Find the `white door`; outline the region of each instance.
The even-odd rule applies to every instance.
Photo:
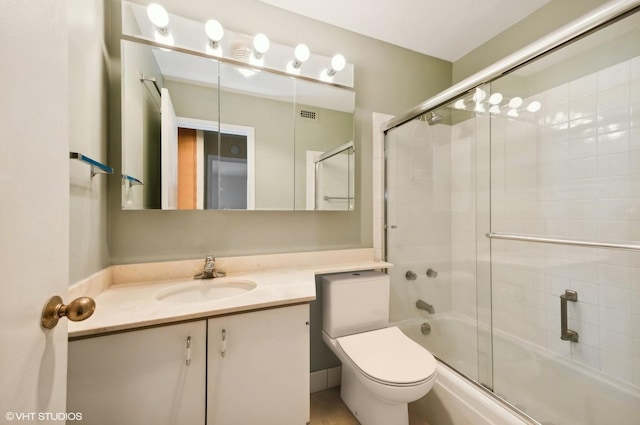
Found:
[[[67,302],[69,235],[69,102],[67,1],[3,0],[0,5],[0,63],[4,64],[0,81],[0,297],[3,301],[0,311],[0,423],[14,423],[20,420],[60,425],[66,407],[67,324],[64,320],[53,330],[43,330],[40,325],[41,309],[51,295],[61,295]]]
[[[178,129],[177,118],[170,97],[169,92],[166,88],[162,88],[161,91],[161,203],[162,209],[177,209],[178,195]]]

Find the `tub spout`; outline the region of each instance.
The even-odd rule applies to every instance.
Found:
[[[427,311],[430,314],[435,314],[435,311],[433,305],[429,304],[424,301],[420,299],[416,302],[416,307],[419,309]]]

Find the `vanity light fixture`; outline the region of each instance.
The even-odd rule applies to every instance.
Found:
[[[156,30],[164,35],[167,31],[167,29],[169,22],[169,16],[167,12],[164,7],[159,4],[155,3],[150,3],[147,8],[147,15],[150,21],[156,26]]]
[[[206,52],[209,54],[220,56],[222,55],[222,51],[220,43],[224,35],[224,30],[222,26],[218,21],[214,19],[209,19],[205,24],[205,32],[209,40],[206,47]]]
[[[336,73],[341,71],[345,68],[346,64],[346,61],[344,56],[340,54],[337,54],[332,57],[331,62],[331,66],[327,71],[327,75],[331,77],[333,77]]]
[[[343,55],[339,54],[335,54],[331,60],[331,64],[329,68],[325,69],[321,72],[320,79],[327,82],[331,82],[333,80],[333,76],[344,69],[346,65],[346,61]]]
[[[147,8],[147,15],[149,19],[156,28],[154,35],[154,38],[157,42],[168,45],[174,45],[174,40],[172,34],[168,31],[169,20],[169,16],[165,8],[159,4],[155,3],[150,3]]]
[[[268,51],[270,46],[270,42],[267,36],[263,32],[255,35],[253,40],[254,52],[254,57],[259,60],[262,59],[263,55]]]
[[[294,51],[294,60],[289,62],[287,65],[287,72],[297,74],[299,73],[299,70],[303,63],[309,59],[310,55],[310,51],[308,47],[304,44],[299,44]]]

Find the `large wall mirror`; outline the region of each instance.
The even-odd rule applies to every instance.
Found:
[[[354,210],[354,124],[355,92],[347,88],[240,63],[233,60],[227,61],[183,48],[165,48],[153,42],[125,37],[121,42],[122,74],[122,208],[127,209],[186,209],[265,210]],[[144,16],[139,16],[135,31],[144,32]],[[137,10],[138,6],[126,2],[123,13]],[[137,23],[135,12],[127,20]]]

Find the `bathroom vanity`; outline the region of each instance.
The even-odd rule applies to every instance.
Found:
[[[252,423],[305,424],[309,419],[309,349],[308,304],[257,311],[72,341],[69,350],[69,393],[68,410],[81,412],[88,423],[165,424],[248,424]]]
[[[312,253],[218,259],[218,267],[227,272],[227,277],[196,281],[175,276],[193,276],[202,266],[202,260],[116,267],[109,272],[112,282],[95,297],[97,307],[94,316],[83,322],[69,323],[68,411],[83,412],[83,420],[93,424],[247,424],[302,425],[309,423],[310,334],[309,303],[315,299],[315,274],[386,268],[390,264],[371,260],[370,249]],[[212,297],[218,287],[239,292],[219,298]],[[74,296],[83,293],[77,288],[72,289]]]

